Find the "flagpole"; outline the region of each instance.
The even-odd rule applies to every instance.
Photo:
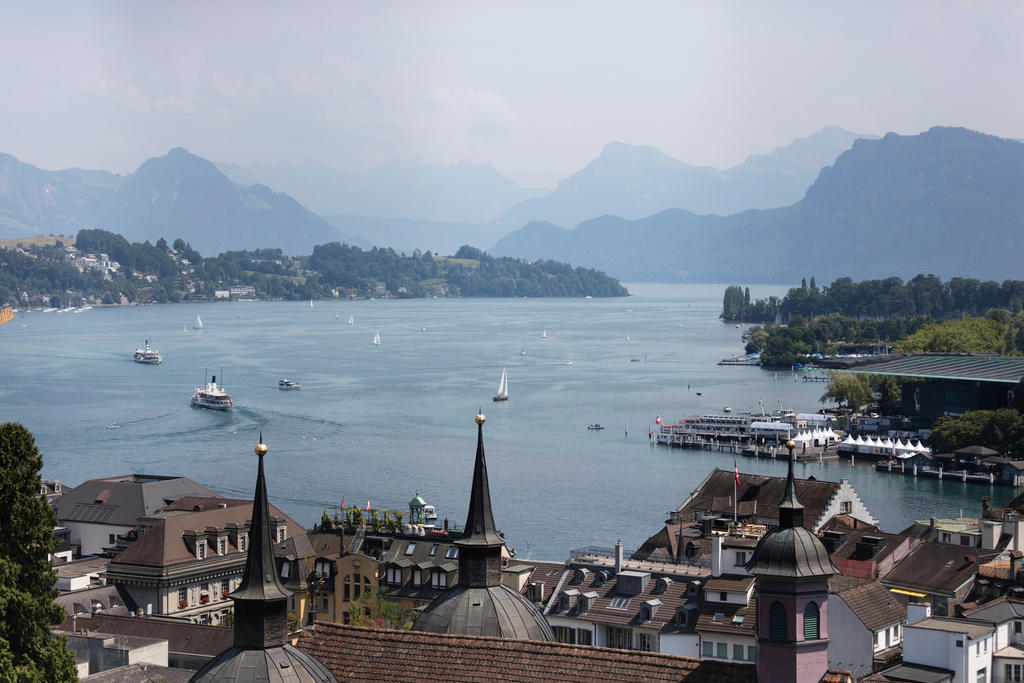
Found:
[[[738,467],[735,457],[734,459],[734,494],[733,498],[734,508],[734,525],[738,527]]]

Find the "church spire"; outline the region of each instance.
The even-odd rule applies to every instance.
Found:
[[[784,495],[779,504],[779,528],[803,527],[803,512],[804,508],[797,498],[794,473],[794,453],[795,443],[792,439],[786,442],[789,455],[788,472]]]
[[[292,595],[279,583],[274,558],[263,459],[268,450],[260,435],[260,443],[254,448],[258,459],[258,472],[252,510],[252,516],[249,537],[250,541],[244,575],[238,589],[229,596],[235,603],[235,646],[244,649],[264,649],[285,644],[287,637],[287,599]]]
[[[460,548],[459,575],[460,585],[471,587],[495,586],[500,584],[500,550],[504,545],[504,539],[498,534],[493,520],[482,434],[482,427],[486,417],[481,413],[475,417],[478,428],[478,439],[469,509],[463,537],[454,543]]]

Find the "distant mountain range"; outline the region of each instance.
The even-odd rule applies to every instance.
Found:
[[[237,183],[245,185],[260,182],[288,193],[310,209],[322,215],[342,215],[414,220],[450,224],[482,224],[497,218],[510,208],[527,199],[544,194],[544,190],[522,188],[501,174],[490,164],[472,164],[466,161],[450,166],[435,166],[415,161],[394,161],[363,172],[344,171],[318,162],[253,164],[245,167],[234,164],[218,164],[222,171]]]
[[[601,269],[625,281],[781,282],[815,274],[820,282],[844,275],[860,279],[933,273],[942,277],[966,275],[997,280],[1019,276],[1024,256],[1024,144],[963,129],[937,127],[914,137],[891,133],[878,140],[859,139],[829,167],[823,169],[801,200],[785,208],[746,211],[728,216],[703,216],[676,208],[635,220],[612,216],[587,220],[570,231],[545,222],[534,222],[500,240],[491,252],[510,256],[563,259]]]
[[[512,228],[534,221],[544,221],[567,227],[595,217],[611,215],[633,220],[671,208],[682,208],[700,214],[728,215],[749,209],[786,206],[800,199],[823,167],[831,164],[859,138],[869,137],[831,126],[767,154],[749,157],[744,163],[726,170],[688,165],[652,147],[636,146],[615,142],[606,145],[600,156],[572,176],[560,182],[556,190],[545,196],[527,201],[507,211],[501,218],[501,223]]]
[[[339,240],[363,246],[365,242],[345,235],[287,195],[278,193],[263,185],[237,187],[210,162],[177,147],[164,156],[147,160],[132,175],[120,176],[101,171],[74,169],[53,172],[41,170],[7,155],[0,155],[0,237],[17,237],[40,233],[74,234],[81,228],[100,228],[118,232],[131,241],[182,238],[202,252],[215,254],[230,250],[283,246],[288,253],[309,254],[314,245]]]

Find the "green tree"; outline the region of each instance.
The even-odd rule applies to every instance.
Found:
[[[4,681],[77,681],[74,658],[67,648],[65,639],[51,636],[48,626],[63,620],[63,609],[54,603],[56,574],[48,557],[55,547],[54,528],[57,522],[56,516],[40,493],[42,459],[28,430],[18,423],[0,424],[0,678]]]
[[[930,433],[929,444],[935,452],[950,452],[967,446],[978,445],[984,446],[1014,457],[1024,457],[1024,416],[1012,409],[1000,409],[992,411],[983,410],[966,412],[960,417],[939,417]]]
[[[834,402],[842,408],[853,410],[871,401],[872,393],[867,375],[829,372],[830,381],[824,394],[820,397],[819,402],[826,403],[830,401]]]

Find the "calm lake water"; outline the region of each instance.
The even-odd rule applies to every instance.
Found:
[[[724,285],[629,285],[632,297],[621,299],[471,299],[332,302],[219,303],[97,309],[78,314],[32,313],[0,327],[0,421],[21,421],[32,431],[44,456],[44,475],[75,485],[89,478],[134,472],[187,476],[229,496],[251,496],[255,478],[254,446],[261,428],[270,451],[266,461],[270,500],[303,525],[312,527],[326,507],[344,504],[403,510],[416,491],[454,524],[465,521],[476,441],[474,417],[481,406],[487,416],[484,432],[495,521],[522,558],[562,561],[573,547],[622,543],[632,549],[660,528],[668,510],[678,505],[712,468],[732,469],[731,456],[651,446],[647,437],[657,415],[670,420],[701,412],[756,411],[759,402],[812,413],[825,386],[757,368],[716,366],[718,359],[742,353],[741,330],[718,321]],[[916,519],[978,513],[982,494],[999,504],[1013,496],[1012,489],[874,473],[869,464],[834,463],[797,465],[798,477],[848,478],[887,531],[899,531]],[[203,382],[205,365],[234,397],[230,414],[189,407],[193,387]],[[131,363],[129,354],[146,339],[164,355],[162,366]],[[741,472],[784,475],[785,462],[739,458]],[[510,401],[493,404],[503,366],[508,368]],[[301,391],[278,391],[280,377],[302,382]],[[785,288],[760,287],[751,296],[783,295]],[[191,329],[197,313],[208,326],[203,334]],[[590,422],[606,425],[604,431],[587,431]],[[379,329],[383,344],[370,344]]]

